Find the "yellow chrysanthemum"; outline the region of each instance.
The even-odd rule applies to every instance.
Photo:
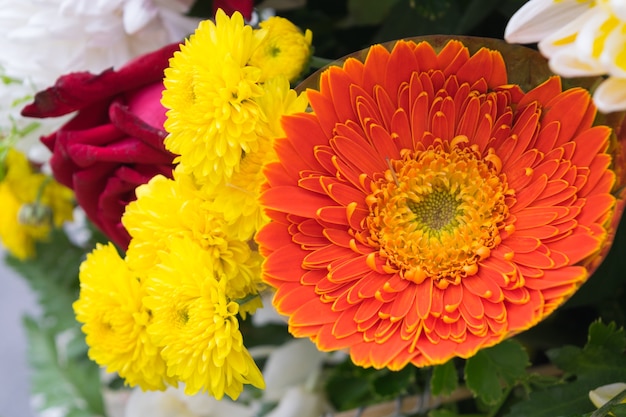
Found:
[[[236,400],[243,389],[243,384],[251,384],[259,388],[265,388],[262,375],[244,345],[237,318],[239,304],[227,296],[227,281],[223,279],[211,253],[189,239],[173,239],[170,252],[160,252],[160,263],[151,273],[148,283],[148,296],[144,301],[153,313],[153,321],[148,330],[158,345],[163,346],[162,355],[168,365],[168,375],[185,383],[185,392],[191,395],[204,390],[219,399],[225,394]]]
[[[312,52],[312,32],[307,29],[303,34],[301,30],[287,19],[280,17],[272,17],[260,23],[261,31],[268,31],[262,43],[254,52],[249,64],[261,68],[262,72],[261,80],[264,81],[278,75],[285,75],[291,81],[295,81],[302,73],[309,62]]]
[[[308,103],[305,94],[299,95],[291,89],[288,80],[283,75],[271,79],[263,84],[264,94],[258,98],[257,102],[265,117],[266,122],[263,127],[262,134],[259,138],[259,146],[257,151],[245,155],[237,172],[226,182],[220,184],[207,186],[203,191],[214,197],[213,209],[223,214],[224,218],[229,225],[232,234],[243,240],[250,239],[253,235],[267,220],[260,207],[258,200],[261,185],[264,180],[262,169],[265,164],[276,160],[276,155],[273,149],[273,139],[283,134],[280,124],[280,120],[283,115],[304,111]]]
[[[204,199],[190,177],[176,171],[174,181],[161,176],[157,176],[136,189],[138,199],[127,206],[122,222],[132,237],[127,253],[127,261],[132,269],[147,271],[159,262],[158,253],[171,251],[170,243],[173,238],[182,238],[192,241],[205,251],[211,260],[215,273],[227,281],[226,292],[231,299],[242,299],[257,293],[260,282],[260,256],[253,252],[248,243],[229,235],[223,217],[218,213],[211,210],[211,202]]]
[[[263,116],[254,100],[263,93],[258,83],[261,75],[260,69],[246,65],[262,37],[262,33],[255,33],[250,26],[245,25],[241,14],[236,13],[230,18],[220,10],[216,16],[216,24],[208,20],[200,23],[197,29],[170,61],[170,67],[165,70],[163,104],[168,110],[164,127],[169,134],[165,141],[166,148],[177,155],[183,172],[192,173],[201,181],[216,183],[229,176],[237,169],[243,153],[257,151],[257,126]]]
[[[73,305],[77,320],[83,324],[82,329],[86,336],[86,341],[89,346],[89,357],[110,372],[116,372],[131,386],[139,385],[143,389],[153,390],[165,388],[165,382],[176,382],[167,378],[165,363],[160,355],[160,348],[153,344],[146,328],[151,321],[150,312],[141,304],[146,292],[141,280],[130,270],[111,243],[105,246],[99,244],[81,265],[79,275],[81,288],[79,298]]]
[[[25,155],[12,149],[7,153],[4,163],[6,170],[4,177],[0,181],[0,200],[2,207],[0,215],[0,241],[14,257],[24,260],[35,255],[35,242],[47,238],[53,226],[58,228],[66,221],[71,220],[74,204],[72,191],[58,183],[49,177],[33,170]]]

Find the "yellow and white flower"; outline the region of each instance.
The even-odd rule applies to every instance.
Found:
[[[626,5],[623,1],[611,0],[529,0],[510,20],[505,31],[505,39],[512,43],[527,43],[538,42],[538,47],[542,54],[549,59],[550,68],[557,74],[567,77],[594,76],[607,74],[608,78],[599,85],[594,93],[594,100],[600,111],[607,113],[626,109]]]

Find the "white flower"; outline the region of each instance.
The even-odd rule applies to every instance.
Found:
[[[592,403],[598,408],[602,407],[605,404],[626,389],[626,383],[619,382],[616,383],[605,385],[598,388],[589,392],[589,397]]]
[[[194,30],[198,20],[181,16],[193,2],[188,0],[0,0],[0,66],[4,67],[9,76],[31,82],[39,89],[52,84],[60,75],[74,71],[89,71],[97,73],[111,66],[118,66],[141,54],[157,49],[165,44],[179,40]]]
[[[527,43],[536,42],[541,53],[548,58],[551,70],[557,74],[567,77],[606,75],[610,76],[595,91],[593,95],[595,103],[599,110],[606,113],[626,109],[626,22],[626,2],[621,0],[529,0],[510,20],[505,31],[505,39],[509,42]]]
[[[535,43],[553,33],[559,28],[564,26],[589,9],[593,4],[594,0],[530,0],[521,7],[511,18],[507,25],[504,36],[506,41],[510,43]]]
[[[296,386],[288,389],[282,398],[278,406],[264,417],[317,417],[323,414],[324,407],[319,395],[315,393],[311,392],[300,386]]]
[[[264,400],[275,401],[280,400],[291,387],[298,386],[310,386],[314,384],[318,377],[323,362],[325,357],[325,353],[319,351],[312,342],[307,339],[295,339],[284,344],[272,352],[269,356],[263,370],[263,376],[266,384],[266,388],[263,394]]]
[[[137,388],[133,389],[125,408],[124,417],[242,417],[251,417],[256,413],[253,408],[225,400],[219,401],[205,393],[192,396],[185,395],[184,388],[170,388],[162,391],[145,392]]]

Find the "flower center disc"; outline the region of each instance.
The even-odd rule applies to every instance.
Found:
[[[504,221],[509,213],[504,198],[509,192],[504,175],[499,175],[500,161],[492,152],[483,158],[479,153],[468,147],[453,147],[439,145],[420,151],[403,151],[401,159],[389,161],[390,169],[375,184],[373,192],[367,199],[370,210],[368,221],[370,238],[379,245],[379,253],[386,261],[387,267],[397,271],[406,279],[419,283],[430,277],[441,289],[451,284],[459,284],[462,277],[477,274],[479,261],[486,258],[500,242],[499,230],[504,227]]]

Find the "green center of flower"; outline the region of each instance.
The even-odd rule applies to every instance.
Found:
[[[441,289],[451,284],[459,284],[462,278],[477,273],[479,261],[489,256],[492,249],[500,243],[499,229],[503,227],[509,211],[504,199],[509,193],[504,176],[499,174],[500,160],[493,152],[484,157],[475,149],[450,145],[446,143],[415,152],[404,150],[401,159],[390,161],[390,168],[376,184],[372,193],[367,199],[370,209],[368,220],[370,242],[377,244],[380,256],[385,259],[387,269],[397,271],[406,279],[419,283],[430,277]],[[463,143],[462,137],[458,142]]]
[[[452,227],[458,223],[454,220],[457,219],[459,203],[449,191],[441,190],[435,190],[424,197],[421,201],[409,200],[406,203],[408,207],[415,216],[415,221],[434,231],[440,231],[448,227]]]

